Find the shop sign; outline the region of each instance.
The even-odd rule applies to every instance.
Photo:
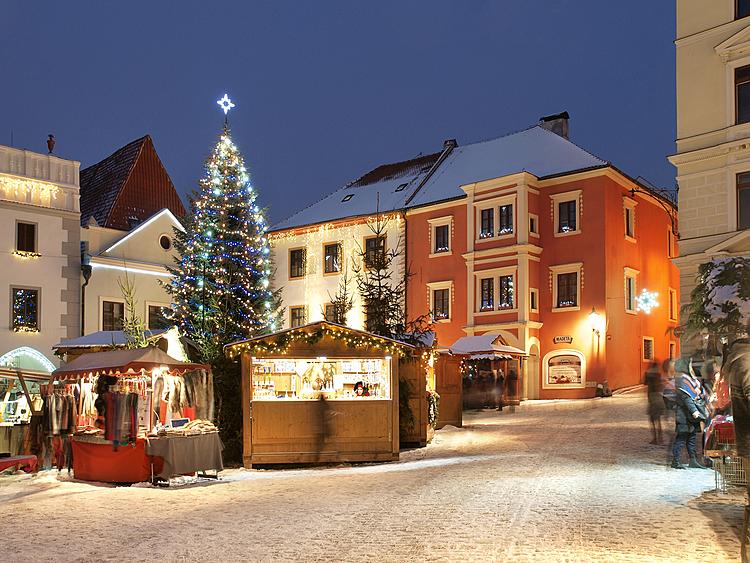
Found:
[[[557,336],[553,337],[553,343],[558,344],[559,344],[563,343],[568,344],[572,343],[574,337],[570,336],[564,335],[562,336]]]

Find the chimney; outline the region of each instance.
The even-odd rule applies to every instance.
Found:
[[[47,144],[49,154],[52,154],[55,144],[55,139],[54,135],[50,134],[48,135]]]
[[[456,139],[447,139],[449,140],[445,140],[443,146],[443,150],[453,149],[457,147],[458,145]]]
[[[569,115],[567,111],[562,112],[562,113],[541,117],[538,124],[543,128],[548,130],[566,139],[569,139]]]

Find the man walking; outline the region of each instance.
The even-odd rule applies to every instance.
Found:
[[[680,457],[683,447],[687,449],[689,457],[689,467],[703,469],[707,468],[698,461],[696,446],[696,435],[701,432],[701,422],[705,422],[707,418],[707,411],[703,397],[703,390],[701,380],[692,373],[692,363],[682,357],[675,365],[676,372],[675,383],[676,390],[675,435],[673,446],[671,467],[675,469],[686,469],[680,462]]]

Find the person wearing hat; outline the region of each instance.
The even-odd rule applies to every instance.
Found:
[[[698,461],[696,446],[696,435],[701,432],[701,423],[706,421],[708,414],[705,403],[702,382],[692,371],[692,359],[680,358],[675,365],[676,374],[675,379],[676,396],[675,429],[675,436],[673,445],[671,467],[675,469],[685,469],[680,460],[682,449],[686,447],[689,457],[689,468],[707,469]]]

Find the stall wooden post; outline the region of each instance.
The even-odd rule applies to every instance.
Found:
[[[245,468],[251,468],[252,450],[252,358],[249,352],[243,352],[241,355],[241,389],[242,401],[243,423],[243,464]]]
[[[400,448],[399,415],[399,352],[393,351],[391,359],[391,395],[393,408],[391,409],[392,415],[392,453],[397,460]]]

